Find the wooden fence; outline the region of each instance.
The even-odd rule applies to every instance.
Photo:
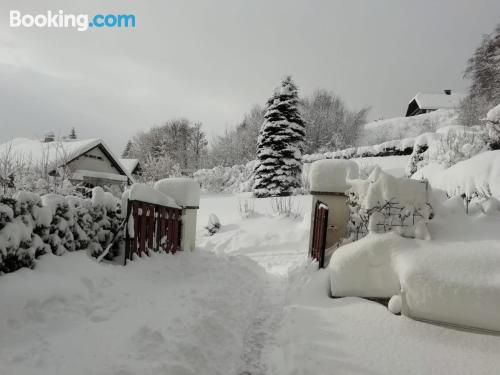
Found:
[[[129,201],[127,208],[127,217],[129,221],[126,226],[126,236],[124,264],[136,254],[140,256],[144,253],[148,255],[150,251],[164,251],[168,253],[174,253],[180,249],[181,241],[181,222],[182,210],[165,206],[139,201]]]
[[[328,222],[329,209],[327,205],[319,201],[317,201],[315,206],[314,221],[312,237],[310,252],[310,256],[318,261],[319,265],[319,268],[324,268],[325,258],[326,234]]]

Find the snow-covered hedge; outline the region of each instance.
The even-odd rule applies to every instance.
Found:
[[[347,191],[350,216],[348,227],[349,238],[355,241],[371,232],[376,233],[382,233],[394,230],[406,237],[414,237],[424,239],[429,237],[426,225],[427,220],[432,217],[432,210],[429,202],[426,182],[394,177],[376,167],[367,179],[357,179],[347,181],[352,187]]]
[[[391,156],[410,155],[413,150],[415,138],[403,138],[405,139],[389,141],[383,143],[370,146],[363,146],[355,148],[355,147],[342,150],[306,155],[303,156],[303,163],[310,163],[318,160],[329,159],[347,159],[367,157],[378,157]]]
[[[387,141],[401,139],[409,137],[416,137],[421,134],[428,132],[434,132],[440,128],[458,124],[458,114],[456,110],[441,109],[432,112],[415,116],[394,118],[376,121],[366,124],[361,131],[359,144],[364,145],[368,145],[379,144]]]
[[[36,258],[48,252],[58,255],[62,255],[66,252],[86,249],[92,256],[99,256],[110,243],[118,232],[122,221],[120,206],[117,199],[100,188],[93,188],[92,199],[84,199],[72,196],[65,196],[50,194],[41,197],[36,194],[22,191],[15,194],[12,198],[0,197],[0,273],[12,272],[23,267],[33,268]],[[108,253],[108,257],[114,257],[118,249],[118,244]]]
[[[211,169],[203,169],[196,171],[193,175],[194,179],[200,183],[202,191],[209,192],[223,193],[246,192],[250,192],[253,184],[253,178],[252,174],[256,161],[251,161],[244,165],[235,165],[231,167],[215,167]]]
[[[456,126],[450,126],[439,129],[436,133],[426,133],[416,138],[414,148],[410,158],[410,162],[406,170],[406,174],[409,178],[420,169],[428,164],[435,163],[447,168],[463,160],[466,160],[477,154],[487,150],[488,146],[488,135],[485,127],[477,126],[472,127]]]

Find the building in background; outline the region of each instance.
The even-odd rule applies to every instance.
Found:
[[[87,187],[110,185],[120,186],[131,185],[134,181],[132,175],[101,139],[71,140],[67,139],[57,140],[53,137],[47,136],[42,140],[37,140],[22,138],[17,138],[0,145],[0,158],[20,161],[24,164],[28,165],[41,175],[55,176],[62,175],[75,184],[80,184]]]
[[[418,93],[409,103],[406,113],[406,117],[413,116],[430,112],[440,109],[450,109],[457,108],[466,95],[461,93],[456,93],[448,89],[443,91],[443,93]]]

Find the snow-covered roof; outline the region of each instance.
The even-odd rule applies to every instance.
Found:
[[[122,165],[131,173],[135,172],[134,171],[137,167],[139,163],[139,159],[119,159]]]
[[[15,138],[5,143],[0,144],[0,155],[9,155],[15,158],[21,159],[27,163],[46,166],[49,171],[53,171],[92,149],[100,145],[112,160],[131,182],[135,181],[129,171],[112,152],[106,144],[102,140],[97,138],[80,140],[58,140],[50,142],[45,142],[35,139],[19,138]]]
[[[414,99],[418,105],[422,109],[450,109],[458,107],[461,101],[465,98],[466,94],[451,92],[450,94],[440,93],[419,93],[415,97],[410,100],[410,104]]]

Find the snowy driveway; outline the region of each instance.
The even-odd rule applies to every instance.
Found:
[[[50,255],[43,256],[35,270],[23,270],[0,277],[0,374],[19,375],[130,375],[134,374],[149,375],[273,375],[386,374],[497,374],[500,367],[500,337],[469,333],[431,325],[392,315],[381,305],[357,298],[328,299],[328,275],[307,261],[308,220],[274,217],[268,200],[256,202],[254,217],[243,218],[238,214],[238,196],[203,196],[199,218],[198,247],[196,252],[154,256],[132,262],[126,267],[98,264],[81,252],[58,257]],[[211,212],[218,215],[223,226],[221,232],[211,237],[206,236],[203,227]],[[306,213],[310,204],[309,197],[301,197],[297,207]]]

